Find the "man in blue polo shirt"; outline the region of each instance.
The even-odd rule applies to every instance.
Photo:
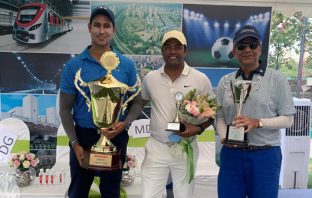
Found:
[[[220,81],[217,90],[217,100],[222,106],[217,115],[217,130],[223,144],[225,136],[227,125],[233,124],[237,127],[244,127],[247,134],[248,146],[232,145],[224,143],[220,155],[221,164],[218,179],[218,198],[278,198],[279,177],[282,158],[280,144],[280,134],[279,129],[291,127],[295,110],[288,81],[280,72],[259,64],[259,59],[262,49],[262,42],[259,34],[256,28],[250,25],[246,25],[235,33],[233,42],[234,44],[233,52],[240,65],[239,70],[223,77]],[[230,82],[234,79],[253,81],[249,95],[243,107],[241,115],[236,116],[231,87]]]
[[[95,175],[99,175],[101,180],[100,189],[102,197],[115,198],[119,197],[121,178],[122,174],[121,170],[113,171],[104,171],[98,172],[81,167],[84,149],[89,148],[97,142],[100,136],[97,132],[96,126],[94,125],[92,117],[92,112],[88,112],[88,108],[86,104],[86,100],[76,88],[74,82],[76,72],[81,68],[81,77],[84,82],[96,81],[103,78],[107,71],[100,65],[99,60],[103,53],[107,51],[112,51],[118,56],[120,63],[115,70],[112,71],[112,75],[119,81],[129,86],[133,86],[136,82],[136,69],[135,64],[131,60],[114,50],[110,45],[114,34],[116,30],[115,25],[113,12],[106,7],[102,6],[94,9],[91,13],[88,29],[91,36],[91,45],[86,48],[82,53],[68,61],[62,72],[60,90],[60,115],[63,126],[69,138],[70,144],[70,161],[71,181],[68,192],[69,198],[87,198],[91,186]],[[101,131],[109,139],[110,139],[120,152],[120,157],[123,164],[125,160],[127,144],[129,137],[125,129],[128,123],[124,122],[124,116],[121,116],[120,122],[115,125],[113,129]],[[89,88],[83,87],[79,87],[89,96],[90,96]]]

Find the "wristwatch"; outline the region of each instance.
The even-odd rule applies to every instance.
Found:
[[[70,142],[71,146],[73,146],[75,144],[79,144],[78,140],[72,140],[74,141]]]
[[[258,120],[258,124],[257,128],[263,128],[264,124],[262,119],[260,119]]]

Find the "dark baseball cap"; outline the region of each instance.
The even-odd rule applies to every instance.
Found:
[[[101,6],[94,8],[91,13],[90,17],[90,21],[89,21],[91,25],[93,19],[95,16],[100,14],[101,15],[107,16],[112,22],[114,27],[115,25],[115,18],[113,13],[110,9],[105,6]]]
[[[261,42],[261,38],[259,33],[257,29],[254,26],[250,25],[246,25],[244,26],[235,33],[233,41],[234,45],[241,41],[242,40],[248,37],[251,37],[259,41],[260,42]]]

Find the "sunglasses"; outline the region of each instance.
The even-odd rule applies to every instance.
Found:
[[[248,47],[251,49],[256,49],[259,45],[259,43],[257,42],[254,42],[250,43],[237,43],[236,46],[239,51],[241,51],[247,48]]]

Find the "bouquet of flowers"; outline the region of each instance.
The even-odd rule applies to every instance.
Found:
[[[36,158],[35,154],[31,153],[28,153],[24,151],[23,152],[16,154],[14,154],[9,162],[10,167],[14,167],[16,169],[21,171],[25,171],[32,167],[34,168],[39,164],[39,160],[40,159]]]
[[[206,121],[210,118],[212,118],[215,116],[218,106],[215,100],[210,98],[209,98],[208,94],[204,95],[196,95],[196,89],[193,89],[184,97],[178,113],[179,117],[180,120],[188,124],[197,125],[198,125]]]
[[[179,120],[183,123],[194,125],[198,125],[208,121],[209,118],[214,118],[215,117],[218,106],[215,99],[209,98],[208,94],[202,95],[196,95],[196,88],[188,92],[184,98],[183,96],[182,102],[179,108],[178,113]],[[186,155],[188,164],[187,169],[188,169],[186,178],[189,184],[193,180],[194,176],[193,149],[191,145],[193,138],[183,138],[179,135],[177,140],[178,144],[182,146],[182,150]]]

